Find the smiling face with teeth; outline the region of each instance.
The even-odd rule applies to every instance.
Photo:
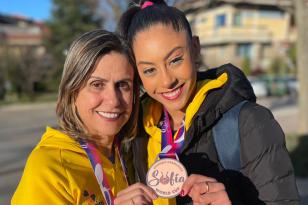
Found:
[[[132,111],[133,95],[133,85],[134,75],[133,68],[130,64],[126,56],[117,52],[113,51],[105,55],[104,55],[97,60],[94,71],[84,85],[79,91],[75,103],[79,115],[88,132],[93,136],[99,138],[101,144],[112,142],[114,137],[121,129],[129,119]]]
[[[190,40],[185,30],[175,31],[172,26],[158,23],[137,33],[133,41],[133,48],[139,75],[145,90],[151,97],[164,105],[164,106],[172,116],[173,113],[180,112],[184,114],[187,106],[196,86],[196,71],[194,63],[196,50],[194,46],[194,39]]]

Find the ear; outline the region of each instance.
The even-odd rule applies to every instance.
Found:
[[[197,36],[193,36],[192,39],[192,57],[194,61],[197,61],[199,59],[200,55],[200,44],[199,37]]]

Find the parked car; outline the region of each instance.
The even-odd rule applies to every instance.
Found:
[[[296,77],[286,77],[285,80],[286,85],[288,90],[288,94],[289,94],[295,97],[298,95],[299,89],[299,83]]]
[[[261,79],[252,77],[248,77],[248,81],[249,80],[251,84],[255,94],[257,98],[260,98],[268,96],[269,93],[268,90],[266,83],[266,82]]]
[[[267,91],[269,96],[278,96],[291,95],[296,96],[299,90],[299,84],[297,79],[293,76],[279,76],[267,75],[259,78],[262,81],[266,84]]]

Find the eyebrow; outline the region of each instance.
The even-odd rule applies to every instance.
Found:
[[[94,76],[90,76],[89,80],[93,78],[97,80],[101,80],[102,81],[107,82],[109,81],[100,77]]]
[[[184,49],[184,47],[180,46],[178,46],[172,49],[172,50],[168,52],[166,56],[165,55],[164,60],[168,59],[174,52],[180,49]],[[137,65],[141,64],[145,64],[152,65],[155,63],[144,61],[141,61],[137,63],[139,64]]]
[[[103,81],[103,82],[107,82],[109,81],[105,79],[97,76],[90,76],[89,80],[90,79],[92,78]],[[132,82],[132,78],[131,80],[128,76],[127,78],[124,78],[117,81],[117,82],[121,82],[126,81]]]

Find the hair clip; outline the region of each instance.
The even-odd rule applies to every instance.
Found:
[[[141,7],[141,9],[145,9],[147,7],[154,5],[154,3],[150,1],[145,1]]]

